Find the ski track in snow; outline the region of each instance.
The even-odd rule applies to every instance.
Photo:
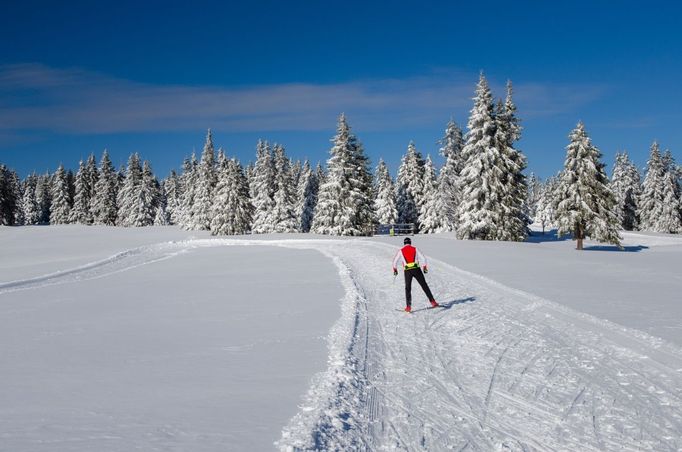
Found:
[[[341,317],[329,333],[329,358],[327,370],[315,376],[297,414],[284,429],[277,446],[284,450],[333,450],[580,451],[682,451],[682,350],[658,339],[575,311],[433,259],[427,280],[443,308],[418,310],[428,302],[418,286],[413,287],[413,315],[395,311],[405,303],[402,279],[394,280],[389,271],[395,247],[367,240],[267,240],[207,239],[164,243],[136,248],[88,265],[35,278],[0,284],[0,293],[98,278],[170,258],[199,247],[264,245],[319,250],[336,264],[346,294],[341,303]]]

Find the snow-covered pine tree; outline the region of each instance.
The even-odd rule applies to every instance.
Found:
[[[181,212],[181,205],[182,193],[181,182],[175,170],[171,170],[170,174],[164,181],[162,185],[163,187],[163,193],[165,204],[165,208],[167,215],[168,224],[179,224]]]
[[[0,198],[4,198],[4,201],[0,200],[0,224],[15,225],[20,225],[24,224],[24,212],[22,208],[23,189],[21,181],[18,175],[15,171],[3,166],[4,170],[0,168],[0,191],[4,194],[0,194]]]
[[[680,180],[679,167],[676,163],[671,151],[667,148],[662,157],[663,164],[665,172],[671,174],[675,196],[679,199],[680,195]]]
[[[8,217],[13,217],[13,215],[10,215],[9,209],[7,205],[8,201],[8,195],[7,178],[5,174],[7,170],[4,164],[0,164],[0,225],[6,225]]]
[[[71,222],[81,224],[91,224],[92,219],[91,206],[92,194],[95,187],[90,185],[92,180],[89,176],[86,164],[81,160],[79,163],[79,169],[76,175],[75,184],[75,193],[73,207],[71,214]]]
[[[682,231],[682,219],[680,209],[680,200],[676,193],[677,189],[677,185],[673,171],[668,171],[664,174],[663,185],[663,194],[662,213],[656,224],[656,230],[660,232],[671,233],[677,233]]]
[[[251,231],[253,216],[253,206],[250,197],[250,191],[249,182],[245,174],[243,167],[237,159],[233,158],[228,163],[235,178],[237,187],[238,187],[235,211],[236,213],[235,232],[241,234],[245,234]]]
[[[17,197],[18,191],[15,185],[16,178],[13,175],[14,172],[4,165],[0,164],[0,225],[12,225],[16,224],[17,212],[19,209],[19,198]]]
[[[451,119],[446,126],[445,136],[439,142],[441,146],[440,153],[445,159],[444,164],[440,171],[438,183],[443,205],[444,230],[453,231],[456,229],[457,217],[457,209],[460,202],[460,195],[458,191],[458,180],[463,169],[462,152],[464,145],[464,141],[461,129],[455,121]]]
[[[647,165],[646,172],[638,205],[638,210],[640,222],[639,229],[652,231],[663,232],[659,230],[659,220],[663,214],[665,169],[663,161],[660,152],[658,143],[654,141],[650,149],[650,156]]]
[[[139,156],[136,152],[129,157],[124,181],[118,194],[117,202],[118,208],[117,225],[127,227],[134,226],[137,220],[140,186],[142,182],[142,167]]]
[[[621,227],[626,230],[635,230],[638,226],[637,203],[641,193],[641,188],[640,175],[638,169],[630,160],[627,153],[616,153],[616,159],[612,176],[610,186],[616,198],[617,203],[616,212],[620,221]]]
[[[424,203],[424,189],[423,185],[424,173],[424,160],[421,154],[416,148],[413,142],[410,141],[406,154],[402,157],[396,180],[396,206],[398,213],[398,223],[414,223],[418,231],[420,227],[419,214],[421,207]]]
[[[315,173],[317,180],[319,186],[320,186],[326,181],[327,173],[325,169],[319,161],[315,169]]]
[[[94,224],[107,225],[115,225],[118,211],[117,203],[118,183],[118,175],[110,159],[107,151],[105,150],[101,159],[100,165],[99,176],[97,180],[92,198],[91,212],[93,213]]]
[[[616,199],[608,184],[608,178],[605,172],[604,165],[601,161],[601,153],[592,143],[585,130],[583,122],[579,122],[577,126],[571,133],[564,166],[558,190],[559,194],[558,204],[555,213],[558,225],[558,235],[571,234],[577,242],[577,250],[583,250],[583,239],[589,237],[598,241],[615,244],[620,247],[619,226],[619,220],[615,210],[616,206]]]
[[[45,174],[38,176],[36,192],[36,198],[39,208],[39,224],[49,224],[52,199],[51,195],[52,177],[49,173],[45,173]]]
[[[75,176],[72,170],[68,170],[66,173],[67,187],[68,195],[68,199],[69,205],[71,210],[73,210],[73,204],[75,196]]]
[[[524,241],[528,235],[528,226],[529,220],[526,214],[526,200],[528,189],[525,176],[523,172],[527,166],[526,158],[514,145],[521,137],[521,128],[516,113],[516,107],[512,99],[513,94],[512,83],[507,81],[507,95],[504,103],[498,102],[495,118],[496,126],[495,138],[496,146],[500,153],[506,188],[502,201],[503,221],[498,230],[498,240]]]
[[[495,240],[500,238],[506,214],[503,209],[503,203],[507,194],[506,169],[501,152],[497,147],[496,132],[496,123],[492,96],[486,77],[481,73],[467,127],[466,142],[462,151],[463,167],[459,180],[459,190],[461,198],[457,213],[457,236],[461,239]]]
[[[192,206],[194,202],[196,189],[197,171],[198,164],[194,151],[189,159],[185,159],[183,163],[183,172],[181,178],[181,191],[182,193],[178,217],[178,224],[185,229],[190,229],[192,220]]]
[[[5,173],[6,169],[5,165],[0,164],[0,225],[5,225],[8,217],[10,217],[9,210],[6,205],[8,200],[7,191],[7,185]]]
[[[530,219],[536,222],[536,218],[537,206],[540,198],[542,187],[542,183],[535,173],[531,172],[528,179],[528,189],[526,205],[526,213]]]
[[[293,185],[294,187],[298,187],[303,168],[301,160],[296,160],[290,159],[289,162],[291,170],[291,174]]]
[[[94,216],[92,210],[92,200],[95,193],[95,189],[99,176],[99,169],[98,171],[95,155],[91,153],[88,157],[85,166],[85,179],[90,190],[88,194],[88,205],[86,218],[87,224],[92,224],[94,221]]]
[[[273,197],[275,204],[272,214],[274,232],[283,233],[290,233],[298,231],[299,223],[296,218],[295,205],[295,189],[290,162],[286,155],[284,147],[278,144],[274,144],[275,192]]]
[[[536,212],[535,223],[541,224],[542,230],[542,234],[544,235],[546,229],[555,225],[555,207],[558,203],[557,198],[560,175],[550,177],[544,184],[541,184],[540,191],[535,211]]]
[[[168,180],[168,178],[160,183],[158,191],[155,211],[155,215],[153,224],[156,226],[167,226],[171,224],[170,214],[168,210],[168,199],[165,185]]]
[[[398,213],[396,205],[395,192],[395,187],[387,166],[383,159],[380,159],[375,172],[374,195],[374,207],[375,217],[378,224],[393,224],[397,222],[398,217]]]
[[[373,214],[371,210],[371,191],[372,179],[368,161],[362,146],[351,131],[344,114],[340,114],[337,128],[337,133],[332,140],[334,144],[330,151],[330,157],[327,162],[327,173],[320,188],[312,229],[314,233],[336,235],[365,235],[372,226]]]
[[[267,141],[259,140],[257,144],[257,158],[251,183],[250,191],[252,195],[252,202],[254,207],[252,232],[257,234],[274,232],[275,219],[273,214],[275,207],[274,195],[276,190],[276,178],[272,152],[271,148]]]
[[[297,189],[297,195],[298,203],[296,207],[296,217],[300,224],[299,227],[300,231],[306,233],[310,231],[312,225],[317,198],[319,188],[316,175],[313,171],[308,160],[306,160],[303,165]]]
[[[189,225],[189,229],[198,230],[206,230],[210,229],[211,215],[211,210],[213,203],[213,194],[217,181],[215,166],[215,155],[211,132],[209,128],[207,134],[205,143],[198,168],[198,172],[196,182],[196,189],[192,206],[192,217]]]
[[[23,190],[23,185],[16,171],[10,170],[9,173],[9,188],[11,195],[13,207],[13,221],[15,225],[25,225],[24,212],[22,208]]]
[[[440,194],[435,168],[429,155],[427,157],[424,169],[423,185],[424,195],[424,201],[421,207],[419,216],[421,224],[421,232],[426,233],[437,233],[445,230],[445,219],[443,214],[445,209],[442,198]]]
[[[34,172],[26,178],[24,182],[24,186],[22,203],[22,207],[24,219],[24,224],[29,225],[35,225],[40,223],[40,207],[37,201],[36,193],[38,177]]]
[[[245,176],[249,184],[249,187],[251,187],[255,169],[255,165],[253,162],[249,162],[247,166],[246,166],[244,170]],[[250,192],[250,196],[253,196],[252,192],[251,194]]]
[[[141,227],[153,225],[158,204],[158,189],[157,182],[153,174],[150,163],[144,160],[140,182],[136,188],[134,195],[135,202],[132,208],[131,226],[137,227]]]
[[[71,208],[69,204],[69,190],[66,173],[64,167],[61,163],[54,176],[51,193],[52,202],[50,216],[50,224],[54,225],[59,224],[68,224],[70,221]]]
[[[235,159],[229,160],[220,152],[218,159],[218,178],[212,210],[211,231],[212,235],[227,235],[246,234],[250,229],[252,208],[249,198],[249,186],[240,164]]]

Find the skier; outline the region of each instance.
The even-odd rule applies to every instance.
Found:
[[[411,239],[407,236],[404,240],[404,247],[398,251],[393,261],[393,272],[396,277],[398,273],[398,265],[401,261],[404,269],[406,303],[405,312],[411,312],[411,289],[412,279],[414,278],[418,281],[429,300],[433,308],[440,306],[435,300],[425,279],[424,274],[428,273],[428,269],[426,257],[414,247],[411,244]],[[421,266],[423,267],[423,273]]]

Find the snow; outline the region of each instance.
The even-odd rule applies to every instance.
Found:
[[[339,314],[338,301],[343,295],[334,264],[315,251],[259,247],[202,248],[186,252],[189,248],[167,244],[158,247],[147,245],[95,267],[34,284],[24,291],[6,287],[0,297],[0,375],[0,449],[15,451],[77,451],[182,450],[205,451],[230,450],[269,450],[280,436],[283,425],[296,414],[298,402],[308,387],[311,375],[324,370],[327,354],[325,337]],[[62,240],[62,246],[78,247],[76,240]],[[28,252],[40,250],[24,242]]]
[[[402,313],[403,283],[392,278],[390,261],[402,238],[328,238],[305,234],[265,235],[220,239],[170,228],[121,229],[74,227],[0,228],[0,374],[0,438],[8,450],[272,450],[274,440],[281,449],[358,450],[637,450],[670,451],[682,449],[682,316],[677,302],[682,285],[678,272],[682,240],[668,235],[624,233],[625,252],[587,242],[585,251],[577,252],[572,241],[533,237],[530,243],[458,241],[451,233],[415,237],[412,242],[429,257],[428,282],[444,308],[420,311],[427,301],[417,286],[413,288],[414,315]]]

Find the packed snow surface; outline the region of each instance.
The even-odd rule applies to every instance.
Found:
[[[682,246],[670,236],[627,235],[624,253],[598,247],[578,254],[570,241],[538,241],[526,244],[462,242],[445,235],[416,237],[413,243],[430,257],[429,284],[444,307],[430,310],[418,286],[413,288],[415,314],[400,313],[405,298],[401,279],[394,280],[389,267],[400,238],[330,239],[306,235],[277,235],[219,239],[169,228],[121,231],[107,228],[0,228],[0,375],[0,445],[8,450],[269,450],[274,440],[281,449],[355,450],[634,450],[671,451],[682,450],[682,354],[679,334],[659,334],[658,321],[673,331],[682,328],[677,302],[682,285],[678,271]],[[647,295],[649,305],[637,308],[641,296]],[[588,308],[601,305],[602,316]],[[11,265],[16,257],[23,271]],[[641,284],[629,281],[637,273]],[[320,337],[328,336],[326,351]]]

